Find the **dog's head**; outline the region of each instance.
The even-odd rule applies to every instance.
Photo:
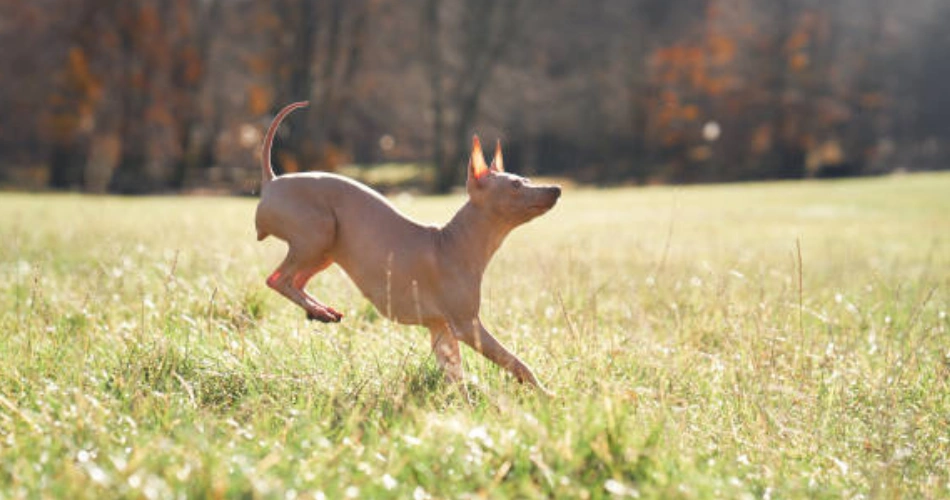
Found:
[[[560,187],[555,185],[536,185],[526,178],[505,172],[500,142],[497,142],[494,156],[490,166],[486,165],[479,138],[474,135],[468,170],[466,188],[472,202],[503,222],[515,226],[522,224],[550,210],[556,203],[561,193]]]

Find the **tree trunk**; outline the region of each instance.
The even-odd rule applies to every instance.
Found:
[[[766,172],[755,172],[751,178],[795,178],[802,177],[804,173],[804,164],[796,165],[799,157],[804,157],[795,150],[800,149],[788,135],[788,111],[785,100],[790,86],[787,54],[785,52],[785,46],[792,34],[797,17],[792,8],[792,0],[777,0],[774,20],[776,24],[773,47],[770,89],[772,93],[771,111],[772,151],[767,155]]]
[[[316,48],[316,41],[317,21],[315,13],[315,0],[298,0],[299,18],[294,20],[296,27],[292,52],[290,79],[288,83],[288,97],[290,101],[307,100],[312,100],[313,78],[312,74]],[[293,127],[287,127],[286,150],[294,152],[297,156],[297,168],[307,170],[316,162],[317,155],[312,139],[310,123],[310,119],[301,119],[296,121]],[[277,103],[276,108],[282,107],[285,103]],[[312,106],[316,106],[320,103],[310,102]]]
[[[183,58],[178,58],[173,74],[175,87],[174,92],[181,94],[177,112],[181,118],[177,126],[180,155],[175,162],[169,184],[174,189],[183,189],[190,172],[213,165],[214,141],[218,128],[218,98],[213,99],[211,114],[214,125],[206,126],[205,133],[201,133],[202,121],[208,118],[201,113],[201,92],[209,73],[211,38],[216,28],[220,12],[221,0],[211,0],[207,7],[203,7],[203,2],[195,2],[188,10],[191,20],[190,32],[181,34],[179,52],[183,53],[193,44],[201,68],[197,77],[189,75],[189,68],[183,67],[187,61]]]
[[[137,6],[125,5],[126,10],[119,13],[120,25],[119,33],[123,71],[120,89],[121,112],[119,131],[121,152],[119,163],[109,182],[109,191],[122,194],[142,194],[154,191],[160,187],[158,180],[151,175],[147,168],[148,157],[147,152],[148,137],[145,112],[149,102],[148,90],[154,68],[142,60],[139,51],[141,41],[134,22],[129,20],[138,17]]]
[[[464,171],[463,165],[454,163],[463,159],[478,111],[481,98],[492,72],[507,48],[511,47],[517,39],[518,25],[524,20],[527,10],[523,1],[469,0],[461,7],[462,16],[455,44],[458,48],[461,64],[452,79],[454,84],[447,103],[444,85],[445,67],[441,51],[439,0],[428,0],[425,5],[426,44],[428,49],[430,86],[433,93],[433,118],[434,162],[436,170],[435,191],[441,193],[447,192],[457,185]],[[449,105],[456,111],[449,146],[445,148],[445,109]]]
[[[98,101],[95,88],[102,84],[101,75],[96,74],[91,65],[102,48],[101,35],[95,19],[103,12],[109,12],[115,7],[112,1],[88,0],[82,3],[74,27],[68,35],[71,45],[66,70],[55,87],[61,106],[52,109],[57,121],[68,125],[55,133],[49,161],[49,187],[56,189],[72,189],[84,187],[85,169],[90,147],[89,127],[82,124],[92,122]]]
[[[49,167],[50,174],[48,183],[51,188],[64,190],[80,188],[84,185],[84,171],[88,150],[74,137],[67,141],[52,145]]]
[[[425,4],[424,19],[424,42],[426,47],[430,89],[432,93],[432,102],[433,120],[432,124],[433,144],[433,154],[432,158],[433,166],[436,172],[436,181],[435,190],[440,193],[446,192],[452,187],[441,173],[445,171],[446,159],[444,145],[444,98],[443,75],[443,63],[441,49],[441,23],[440,16],[442,0],[427,0]]]

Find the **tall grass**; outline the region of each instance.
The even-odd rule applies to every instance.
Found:
[[[838,182],[569,191],[551,213],[514,232],[494,260],[484,284],[482,316],[491,330],[534,368],[558,398],[542,399],[466,349],[463,353],[475,404],[469,406],[436,370],[426,332],[382,320],[337,267],[315,277],[309,290],[347,315],[342,324],[330,326],[305,322],[304,313],[265,288],[263,280],[283,256],[283,243],[254,241],[254,200],[215,198],[133,198],[1,194],[0,202],[0,496],[73,498],[206,496],[279,498],[474,497],[945,497],[950,495],[950,292],[950,175],[927,175]],[[444,222],[462,201],[459,197],[397,199],[402,209],[425,221]]]

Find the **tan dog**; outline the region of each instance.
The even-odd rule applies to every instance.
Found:
[[[275,131],[288,113],[309,103],[300,101],[281,109],[268,130],[263,144],[261,199],[255,215],[259,241],[271,234],[289,243],[287,258],[268,278],[266,284],[304,309],[308,318],[325,322],[340,322],[342,314],[309,295],[304,289],[308,279],[334,262],[340,265],[369,301],[385,316],[398,323],[423,325],[430,330],[432,348],[449,381],[463,381],[459,339],[518,378],[546,392],[530,369],[487,331],[479,319],[480,289],[483,273],[490,259],[511,230],[551,209],[561,194],[558,186],[535,186],[527,179],[504,172],[499,142],[490,168],[486,165],[477,135],[473,141],[466,186],[469,199],[444,227],[421,225],[406,217],[378,193],[357,182],[335,174],[311,172],[275,176],[269,160]]]

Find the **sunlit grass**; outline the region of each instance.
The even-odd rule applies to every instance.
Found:
[[[474,403],[471,407],[437,373],[425,332],[382,320],[338,269],[332,268],[312,281],[311,292],[347,314],[341,325],[308,324],[300,310],[264,287],[264,278],[281,259],[285,247],[278,241],[255,242],[252,198],[97,198],[62,195],[0,194],[0,496],[104,497],[249,496],[282,498],[523,496],[590,497],[938,497],[950,495],[950,293],[950,175],[927,175],[838,182],[569,191],[555,210],[513,233],[489,268],[483,292],[483,320],[560,396],[548,402],[465,350]],[[462,201],[457,197],[397,199],[403,209],[424,221],[444,222]]]

